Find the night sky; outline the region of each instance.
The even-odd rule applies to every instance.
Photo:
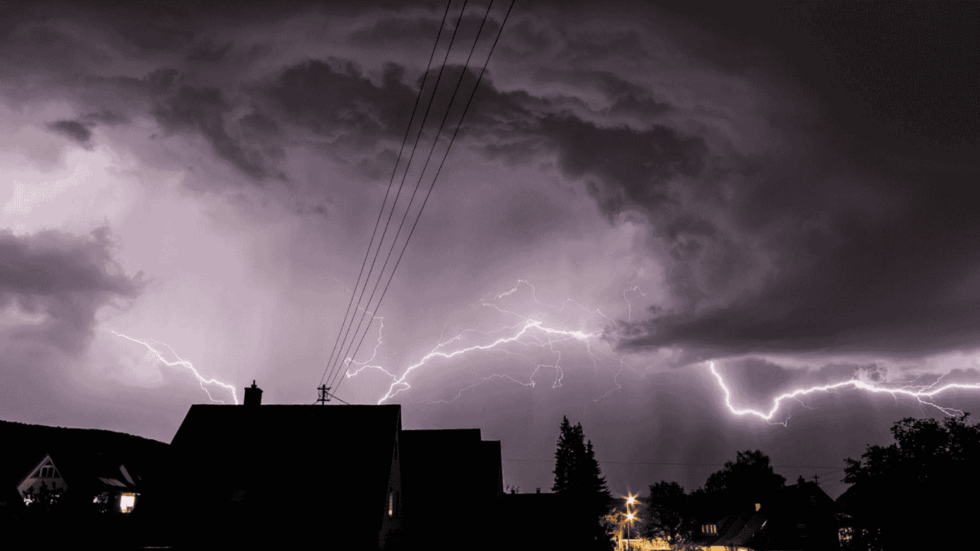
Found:
[[[353,403],[401,403],[405,428],[482,428],[484,439],[502,440],[505,484],[549,490],[560,417],[582,423],[615,496],[666,478],[693,490],[739,450],[761,448],[790,482],[817,474],[831,498],[843,492],[843,459],[892,440],[888,429],[898,419],[980,410],[980,154],[978,3],[792,3],[593,2],[520,0],[515,4],[408,247],[354,361],[333,381],[338,399]],[[256,379],[265,403],[313,403],[361,266],[446,6],[441,2],[358,2],[117,2],[0,4],[0,419],[32,423],[117,430],[169,442],[191,404],[241,400],[243,388]],[[422,164],[460,73],[463,85],[423,185],[427,186],[510,2],[496,1],[466,73],[461,68],[487,8],[484,1],[468,3],[412,167]],[[780,393],[846,381],[915,393],[963,383],[927,399],[845,387],[782,400],[770,419],[732,413],[711,364],[730,389],[730,406],[769,412]],[[453,0],[422,99],[424,108],[462,4]],[[411,169],[379,265],[419,175]],[[398,255],[425,191],[422,187],[394,254]]]

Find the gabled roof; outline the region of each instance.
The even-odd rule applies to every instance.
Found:
[[[72,466],[67,464],[77,458],[81,461],[84,457],[102,453],[109,462],[109,466],[118,470],[119,465],[125,464],[136,483],[140,483],[139,478],[147,474],[152,475],[156,468],[166,463],[158,460],[164,457],[168,448],[167,444],[132,435],[104,430],[55,427],[0,421],[0,442],[16,442],[18,445],[8,446],[0,456],[0,485],[6,488],[15,488],[46,455],[50,454],[59,470],[71,470]],[[63,472],[65,479],[73,491],[67,472]],[[116,472],[115,477],[122,476]]]
[[[795,549],[808,542],[836,543],[836,530],[834,520],[837,507],[833,500],[814,481],[783,487],[776,492],[755,511],[752,504],[746,504],[742,509],[716,523],[718,535],[699,534],[695,540],[702,545],[742,547],[758,549]],[[809,526],[810,534],[804,537],[798,528],[798,524]]]
[[[139,485],[121,462],[121,458],[108,454],[90,452],[86,450],[68,449],[60,449],[43,457],[34,468],[22,472],[21,485],[33,477],[40,468],[49,464],[55,467],[67,490],[72,495],[93,494],[105,492],[138,492]]]
[[[259,518],[289,517],[295,519],[305,516],[317,519],[309,529],[333,534],[330,540],[336,542],[336,533],[358,533],[363,540],[369,532],[378,533],[386,510],[389,479],[393,463],[394,445],[401,427],[400,406],[325,405],[192,405],[171,443],[171,449],[178,464],[173,489],[177,499],[197,494],[195,501],[206,511],[243,506]]]

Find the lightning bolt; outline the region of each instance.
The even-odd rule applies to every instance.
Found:
[[[613,387],[593,401],[599,401],[622,388],[619,378],[629,366],[626,357],[600,353],[595,348],[596,340],[604,336],[604,331],[569,327],[573,313],[580,319],[583,312],[592,316],[596,322],[615,321],[598,309],[591,309],[570,298],[558,303],[550,303],[540,299],[534,286],[522,278],[513,288],[480,301],[477,306],[516,319],[516,323],[503,323],[488,331],[466,328],[445,339],[446,327],[434,347],[398,374],[375,361],[384,342],[384,324],[382,319],[373,353],[368,360],[361,362],[346,360],[348,378],[355,377],[367,369],[379,370],[391,381],[387,390],[377,403],[381,404],[412,388],[411,377],[439,360],[450,360],[487,352],[502,353],[528,359],[528,355],[515,352],[514,345],[538,347],[554,355],[554,361],[537,362],[525,380],[497,372],[460,388],[452,398],[432,401],[426,403],[451,403],[481,385],[503,380],[529,388],[536,387],[541,370],[553,369],[556,374],[551,388],[560,388],[565,374],[562,365],[564,345],[570,343],[583,344],[598,376],[600,362],[598,356],[602,355],[604,360],[615,358],[612,366],[606,361],[601,362],[604,368],[615,373]],[[780,422],[776,418],[787,400],[793,400],[808,409],[814,409],[802,400],[810,395],[850,389],[889,395],[898,403],[899,398],[913,398],[921,408],[928,406],[949,416],[963,413],[956,409],[937,404],[933,397],[952,390],[980,390],[980,383],[943,383],[944,374],[930,384],[899,382],[876,384],[857,378],[824,385],[800,388],[775,397],[769,410],[763,411],[733,405],[731,390],[713,362],[708,362],[709,371],[721,389],[726,407],[735,416],[751,416],[772,424],[787,426],[789,416]],[[525,314],[502,304],[505,299],[513,301],[521,290],[529,290],[530,298],[521,302],[520,308],[541,307],[548,309],[547,319],[554,321],[559,316],[558,323],[548,322],[541,315]],[[631,318],[633,310],[631,300],[647,294],[632,286],[621,293],[627,307],[626,317]]]
[[[752,409],[735,407],[732,403],[730,390],[721,375],[716,369],[713,361],[708,361],[708,368],[717,381],[724,394],[725,404],[731,413],[738,416],[754,416],[771,424],[779,424],[787,427],[788,417],[782,422],[772,422],[783,401],[790,399],[799,401],[800,397],[820,392],[828,392],[839,389],[850,388],[861,390],[872,393],[883,393],[891,395],[897,401],[898,397],[905,396],[916,399],[920,407],[930,406],[949,416],[956,414],[962,415],[963,412],[954,408],[943,407],[929,400],[933,397],[944,392],[957,389],[968,390],[980,390],[980,383],[948,383],[941,386],[937,386],[942,379],[942,375],[935,383],[927,385],[906,385],[895,389],[869,383],[859,379],[851,379],[832,384],[802,388],[775,397],[772,406],[768,412],[764,412]]]
[[[432,349],[398,375],[377,364],[371,363],[383,341],[383,325],[379,329],[379,335],[372,358],[364,362],[352,362],[348,358],[347,365],[356,364],[357,368],[346,372],[346,377],[353,377],[368,369],[381,370],[392,382],[384,395],[378,400],[380,404],[411,388],[408,378],[416,371],[439,359],[451,359],[466,355],[492,351],[526,357],[507,349],[507,345],[516,344],[543,348],[555,355],[552,363],[537,363],[526,382],[507,375],[495,373],[459,390],[454,398],[436,402],[451,403],[461,396],[464,392],[494,380],[505,379],[532,389],[536,384],[535,377],[543,369],[554,369],[556,375],[551,388],[561,388],[564,374],[561,364],[563,350],[558,346],[564,343],[577,342],[583,343],[596,371],[599,365],[593,345],[594,341],[604,334],[601,330],[590,331],[562,327],[568,320],[556,326],[535,317],[527,316],[501,306],[499,301],[516,294],[524,285],[530,289],[532,302],[563,314],[569,305],[573,305],[585,312],[612,322],[612,318],[602,313],[599,309],[591,310],[571,298],[557,304],[550,304],[538,299],[536,288],[525,280],[519,280],[516,286],[489,299],[481,300],[479,306],[492,309],[499,313],[518,318],[518,322],[489,331],[467,329],[446,340],[442,338]],[[463,342],[472,338],[481,339],[490,338],[489,342],[464,346]],[[617,378],[625,366],[624,359],[620,358],[620,369]],[[616,381],[616,387],[606,393],[603,397],[621,387]]]
[[[213,378],[209,379],[205,379],[197,370],[190,361],[180,358],[172,348],[165,343],[151,339],[146,341],[123,334],[117,332],[113,330],[109,330],[112,334],[142,345],[148,349],[147,357],[171,367],[183,367],[190,370],[194,375],[202,388],[212,402],[221,403],[225,403],[224,401],[215,399],[205,385],[217,385],[230,391],[235,404],[239,404],[234,386],[228,384]],[[154,347],[154,344],[158,344],[170,349],[177,361],[171,362],[165,359],[161,350]]]
[[[638,292],[640,296],[644,297],[648,295],[640,290],[638,286],[634,286],[623,291],[623,300],[627,303],[628,307],[628,312],[627,321],[631,321],[632,313],[632,304],[627,296],[627,292]]]

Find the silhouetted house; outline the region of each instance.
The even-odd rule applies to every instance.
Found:
[[[423,545],[430,549],[442,547],[458,547],[460,542],[454,538],[446,538],[447,527],[454,522],[453,517],[465,517],[469,526],[482,525],[489,510],[503,492],[501,461],[501,449],[499,441],[482,441],[480,428],[440,430],[404,430],[401,435],[402,450],[401,463],[404,497],[403,501],[404,521],[403,547]]]
[[[245,405],[192,405],[171,443],[174,468],[169,479],[167,500],[154,510],[166,527],[173,527],[172,543],[183,547],[261,549],[295,549],[307,546],[338,549],[377,549],[397,534],[402,517],[399,437],[401,430],[400,406],[318,405],[260,405],[260,395],[246,391]]]
[[[60,492],[77,502],[99,504],[102,513],[130,513],[134,508],[139,492],[139,482],[121,461],[100,453],[91,453],[85,450],[63,451],[54,455],[57,459],[57,465],[52,458],[52,454],[46,454],[40,462],[31,469],[16,487],[21,498],[28,503],[43,490],[51,492]]]
[[[751,551],[811,551],[839,549],[838,535],[837,504],[814,482],[801,482],[778,490],[767,502],[749,504],[721,519],[706,519],[695,542],[703,548],[712,551],[742,550]]]

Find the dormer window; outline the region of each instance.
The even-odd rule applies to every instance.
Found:
[[[709,534],[716,534],[717,532],[716,525],[714,524],[705,524],[707,525],[702,525],[702,533]]]

